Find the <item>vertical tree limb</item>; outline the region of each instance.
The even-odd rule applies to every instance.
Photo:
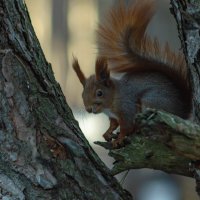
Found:
[[[192,0],[188,1],[184,0],[178,1],[180,0],[171,0],[172,9],[171,10],[176,20],[178,27],[179,35],[188,66],[189,75],[192,88],[193,92],[193,117],[196,122],[200,123],[200,67],[200,13],[200,2],[196,0]],[[200,197],[200,166],[198,165],[193,168],[197,186],[196,189]]]
[[[51,200],[60,199],[103,199],[131,199],[130,194],[121,188],[117,181],[91,148],[78,126],[67,103],[59,85],[54,78],[51,66],[46,60],[33,29],[24,0],[0,0],[0,22],[1,26],[0,31],[0,187],[1,197],[12,199],[47,199]]]

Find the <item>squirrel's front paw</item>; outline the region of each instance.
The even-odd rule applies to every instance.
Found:
[[[119,134],[117,139],[113,140],[112,143],[112,147],[115,148],[119,148],[131,143],[130,138],[127,137],[122,135],[122,136]]]
[[[124,146],[124,137],[119,137],[112,142],[112,147],[114,148],[118,148]],[[120,136],[120,135],[119,134],[119,136]]]
[[[104,139],[108,142],[110,142],[111,141],[113,137],[113,133],[111,132],[107,132],[103,134]]]

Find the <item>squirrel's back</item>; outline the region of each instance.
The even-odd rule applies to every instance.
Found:
[[[141,72],[143,73],[137,72],[139,73],[126,74],[119,80],[120,86],[119,85],[120,90],[116,94],[115,99],[119,99],[119,103],[123,110],[127,107],[126,113],[128,113],[132,110],[137,113],[134,109],[138,108],[140,113],[144,108],[154,108],[159,110],[163,110],[181,117],[185,119],[189,117],[190,111],[190,106],[188,106],[188,101],[185,100],[185,94],[178,88],[174,84],[169,78],[161,73],[157,72]],[[124,98],[119,98],[123,96]]]

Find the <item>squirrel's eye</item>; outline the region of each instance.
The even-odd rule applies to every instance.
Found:
[[[99,90],[96,90],[96,96],[98,97],[102,97],[103,95],[103,93],[101,89],[97,89]]]

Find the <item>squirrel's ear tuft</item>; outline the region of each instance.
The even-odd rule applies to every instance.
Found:
[[[96,80],[103,82],[105,82],[107,85],[107,87],[110,81],[110,71],[109,71],[106,58],[102,57],[98,57],[100,58],[97,58],[96,63],[96,68],[95,66],[96,74]]]
[[[73,56],[73,65],[72,63],[73,68],[77,75],[79,79],[83,86],[84,88],[86,80],[86,79],[83,73],[80,68],[80,66],[78,62],[78,59],[77,58]]]

